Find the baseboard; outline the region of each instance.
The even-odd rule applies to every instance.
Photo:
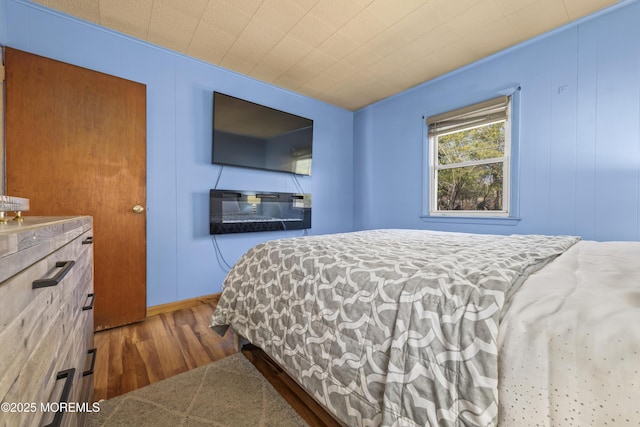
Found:
[[[199,297],[164,304],[148,307],[147,308],[147,318],[159,314],[172,312],[193,307],[202,304],[212,303],[217,304],[220,298],[221,294],[217,294],[207,295]]]

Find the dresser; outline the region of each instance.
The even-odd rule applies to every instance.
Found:
[[[92,218],[88,216],[66,217],[27,217],[20,221],[10,221],[0,225],[0,400],[2,407],[0,414],[0,426],[70,426],[83,425],[88,411],[92,410],[93,375],[96,353],[93,343],[93,307],[96,296],[93,292],[93,253]]]

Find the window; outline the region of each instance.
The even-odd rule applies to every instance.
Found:
[[[291,157],[293,161],[293,167],[292,169],[295,174],[308,175],[311,173],[311,169],[312,153],[311,147],[304,147],[302,148],[295,148],[290,151]]]
[[[430,183],[429,214],[435,216],[509,216],[509,206],[511,131],[511,96],[502,96],[493,99],[427,118],[430,165],[429,171]]]

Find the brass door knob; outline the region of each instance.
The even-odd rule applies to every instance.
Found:
[[[136,214],[141,214],[143,213],[145,209],[142,205],[138,204],[137,203],[134,207],[133,205],[132,211]]]

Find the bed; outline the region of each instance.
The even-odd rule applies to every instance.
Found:
[[[373,230],[357,232],[274,240],[257,245],[246,253],[229,273],[210,325],[220,334],[230,325],[237,333],[264,351],[342,424],[352,426],[538,426],[639,425],[640,377],[640,242],[587,242],[573,236],[512,235],[504,236],[411,230]]]

